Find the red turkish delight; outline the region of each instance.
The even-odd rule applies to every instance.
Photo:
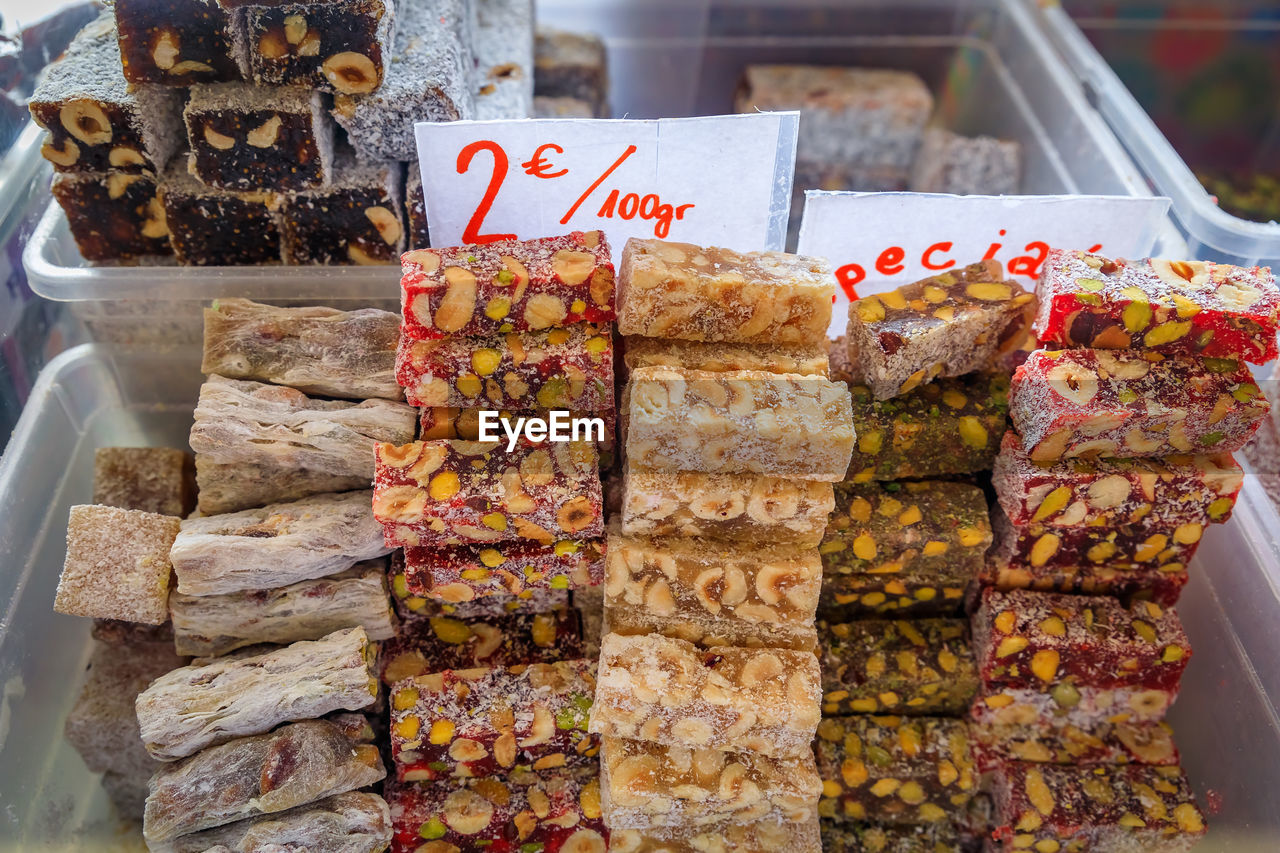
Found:
[[[1014,564],[994,550],[979,577],[979,585],[1004,591],[1017,590],[1031,590],[1092,596],[1111,596],[1125,601],[1148,600],[1165,607],[1173,606],[1178,601],[1182,589],[1189,580],[1188,571],[1177,562],[1158,567],[1116,563],[1098,565],[1068,566],[1047,565],[1035,567],[1024,561]],[[997,513],[996,526],[1008,523]]]
[[[1151,567],[1168,572],[1179,572],[1184,570],[1196,552],[1204,527],[1200,522],[1161,523],[1157,520],[1145,520],[1132,524],[1072,526],[1052,526],[1039,522],[1018,526],[1010,524],[998,507],[994,514],[995,543],[989,558],[1006,562],[1013,567],[1026,566],[1035,569],[1104,565],[1138,568]]]
[[[467,618],[500,616],[513,613],[539,613],[569,607],[569,590],[546,587],[527,587],[517,595],[491,595],[458,602],[450,602],[419,595],[409,589],[405,571],[404,550],[393,551],[388,577],[388,584],[396,610],[402,620],[409,621],[432,616],[450,616],[463,619]]]
[[[986,772],[1006,762],[1023,761],[1034,763],[1070,765],[1102,765],[1141,764],[1162,766],[1179,764],[1179,755],[1170,725],[1163,722],[1108,723],[1086,728],[1070,725],[1057,725],[1042,723],[1026,725],[974,725],[970,727],[975,759],[979,772]]]
[[[563,539],[550,546],[525,543],[497,543],[486,546],[464,546],[438,549],[414,547],[404,549],[405,576],[410,593],[450,603],[469,601],[491,595],[508,596],[519,595],[527,589],[569,589],[600,584],[603,580],[605,541]]]
[[[1047,688],[989,688],[980,693],[970,710],[970,720],[980,725],[1071,725],[1086,729],[1105,724],[1158,722],[1163,720],[1177,696],[1177,689],[1161,689],[1138,686],[1107,688],[1078,686],[1067,679]]]

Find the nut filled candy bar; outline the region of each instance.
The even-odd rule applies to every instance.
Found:
[[[82,256],[89,261],[131,260],[172,254],[168,228],[155,180],[149,175],[112,172],[58,173],[53,178],[52,193],[63,210],[71,233]]]
[[[984,685],[1043,690],[1060,682],[1100,688],[1131,686],[1176,690],[1192,651],[1175,611],[1150,602],[1140,602],[1127,609],[1118,600],[1021,591],[1002,592],[987,589],[973,619],[974,647]]]
[[[341,311],[324,307],[286,308],[260,304],[243,298],[217,299],[204,312],[204,347],[201,372],[290,386],[308,394],[362,400],[370,398],[401,400],[402,393],[394,377],[394,354],[399,335],[399,317],[394,313],[372,309]]]
[[[250,463],[290,470],[302,469],[336,475],[373,477],[374,470],[372,449],[378,441],[399,444],[411,440],[416,430],[417,412],[410,406],[380,398],[357,402],[316,399],[292,388],[210,375],[202,387],[189,440],[194,451],[207,461],[225,464]]]
[[[915,826],[885,826],[870,824],[835,823],[824,819],[821,823],[822,850],[846,853],[970,853],[974,849],[967,836],[961,834],[952,826],[945,824],[935,824]]]
[[[1036,287],[1040,304],[1033,328],[1042,343],[1105,349],[1136,349],[1265,363],[1277,357],[1277,314],[1280,309],[1280,293],[1269,268],[1238,267],[1205,261],[1172,261],[1154,258],[1135,261],[1113,260],[1079,251],[1051,250]]]
[[[185,520],[170,552],[180,593],[205,596],[249,589],[272,589],[303,580],[337,574],[358,562],[387,554],[382,533],[369,508],[371,493],[367,491],[319,495],[288,503],[273,504],[257,509]]]
[[[1163,607],[1174,606],[1189,578],[1187,570],[1176,562],[1161,566],[1114,563],[1109,562],[1099,565],[1065,566],[1044,565],[1036,568],[1025,561],[1016,564],[996,551],[992,551],[979,578],[981,586],[991,586],[1001,591],[1020,590],[1065,593],[1089,596],[1110,596],[1124,601],[1149,600]],[[998,513],[995,522],[998,529],[1007,522]]]
[[[609,91],[606,49],[602,39],[596,34],[568,32],[541,27],[537,31],[535,45],[535,94],[543,97],[570,98],[587,103],[592,111],[587,117],[607,117]]]
[[[932,825],[952,821],[964,825],[977,782],[968,727],[963,720],[934,717],[866,716],[826,717],[818,727],[815,745],[818,770],[823,782],[823,797],[819,804],[819,816],[842,823],[868,821],[889,825]]]
[[[884,400],[902,395],[940,376],[958,376],[989,368],[1003,346],[1014,340],[1029,320],[1029,309],[1035,299],[1014,280],[1003,281],[1001,268],[997,261],[986,261],[851,302],[847,338],[853,381],[869,386],[876,399]]]
[[[520,542],[500,542],[489,545],[472,545],[443,548],[409,547],[404,549],[405,577],[408,590],[415,594],[446,603],[455,604],[491,596],[507,597],[521,594],[528,590],[569,589],[600,584],[604,578],[604,541],[562,539],[550,545]]]
[[[1242,448],[1271,408],[1246,365],[1233,359],[1168,357],[1158,353],[1079,349],[1034,352],[1014,375],[1010,395],[1010,416],[1025,449],[1033,462],[1050,462],[1063,458],[1092,457],[1157,457],[1184,454],[1228,453]]]
[[[817,818],[798,823],[783,823],[771,820],[744,822],[732,819],[702,825],[652,827],[644,829],[610,829],[609,850],[613,853],[819,853],[823,850]]]
[[[514,613],[502,616],[461,618],[443,615],[414,620],[401,628],[399,635],[383,644],[379,664],[380,679],[389,687],[403,680],[446,670],[460,670],[481,667],[501,667],[582,658],[581,627],[575,610],[564,608],[542,613]]]
[[[474,118],[475,102],[472,81],[474,62],[471,41],[471,11],[463,0],[402,0],[396,3],[396,24],[389,61],[383,61],[384,75],[380,86],[366,93],[336,93],[332,116],[347,132],[349,140],[362,159],[378,161],[416,161],[417,152],[413,128],[415,121],[448,121]]]
[[[628,537],[615,530],[609,537],[605,586],[606,619],[612,631],[625,634],[659,633],[706,645],[762,646],[804,650],[814,649],[813,621],[821,585],[822,567],[816,551],[784,546],[754,546],[683,539],[653,540]]]
[[[318,641],[305,641],[257,655],[219,659],[209,664],[183,667],[157,679],[137,697],[136,706],[142,737],[149,753],[160,761],[172,761],[243,736],[259,734],[291,720],[311,719],[339,709],[355,710],[369,706],[378,698],[378,683],[373,670],[378,646],[370,643],[363,627],[334,632]]]
[[[319,92],[293,87],[263,87],[245,83],[222,83],[193,86],[183,114],[191,150],[189,169],[202,183],[225,189],[254,190],[266,186],[279,190],[304,190],[326,185],[332,178],[334,155],[333,126],[323,108],[323,99]]]
[[[689,244],[632,238],[626,244],[621,262],[618,298],[618,329],[621,334],[700,341],[790,345],[816,344],[824,340],[830,322],[835,283],[829,263],[824,259],[774,252],[739,253],[733,250]]]
[[[224,4],[208,0],[122,0],[113,4],[124,77],[132,84],[155,83],[187,88],[193,84],[240,80],[243,75],[235,57],[235,38],[231,13]]]
[[[179,449],[155,447],[102,447],[95,450],[93,503],[171,516],[185,516],[193,508],[195,493],[191,454]]]
[[[361,162],[345,144],[335,154],[332,179],[325,187],[290,194],[285,205],[284,230],[284,255],[286,263],[297,265],[316,264],[349,264],[360,265],[393,264],[405,247],[402,212],[403,170],[400,164],[392,162]]]
[[[275,264],[282,262],[281,221],[284,196],[278,193],[263,191],[243,192],[209,187],[188,172],[186,157],[180,154],[164,173],[159,190],[175,256],[181,265],[214,266]]]
[[[727,819],[739,822],[772,821],[780,823],[801,823],[815,819],[821,785],[812,754],[791,758],[771,758],[749,752],[726,752],[610,737],[603,739],[601,757],[601,790],[604,818],[611,829],[645,829],[662,826],[698,826]]]
[[[1171,727],[1163,722],[1107,723],[1083,729],[1076,726],[1035,723],[1028,725],[973,725],[970,730],[973,738],[975,759],[980,772],[986,772],[1007,762],[1022,761],[1034,763],[1072,765],[1118,765],[1123,764],[1178,765],[1179,757]]]
[[[168,620],[167,602],[172,571],[170,552],[181,523],[176,517],[96,505],[81,505],[71,507],[67,530],[67,551],[54,603],[56,613],[159,625]]]
[[[1204,527],[1200,522],[1164,523],[1154,519],[1145,519],[1133,524],[1114,524],[1110,526],[1051,526],[1037,521],[1020,527],[1011,524],[998,509],[995,515],[995,544],[988,559],[1006,562],[1014,568],[1025,566],[1038,570],[1050,567],[1065,568],[1090,565],[1106,565],[1139,569],[1153,567],[1166,572],[1179,572],[1184,570],[1196,552]]]
[[[483,850],[492,853],[606,853],[608,832],[601,818],[599,781],[594,772],[555,771],[538,774],[520,773],[464,780],[442,780],[427,784],[400,784],[388,782],[385,793],[391,808],[394,831],[391,853],[438,853],[466,850]]]
[[[393,545],[433,547],[525,541],[550,546],[558,539],[603,538],[602,497],[595,449],[588,441],[552,442],[536,445],[522,441],[509,454],[500,442],[471,442],[460,440],[436,440],[402,445],[378,444],[373,509],[375,517],[385,526],[387,542]]]
[[[262,643],[287,644],[297,641],[319,639],[337,630],[362,626],[371,640],[386,640],[396,635],[395,617],[387,591],[385,571],[380,561],[369,561],[330,577],[303,581],[271,590],[254,590],[207,596],[191,596],[176,591],[170,594],[169,605],[174,626],[175,646],[180,654],[207,657],[225,654],[242,647]]]
[[[534,0],[478,0],[475,4],[475,23],[473,49],[475,56],[476,120],[520,119],[533,117],[534,79]]]
[[[961,606],[965,589],[981,570],[992,536],[985,496],[978,487],[941,481],[925,481],[916,483],[869,483],[865,485],[839,484],[836,488],[836,504],[819,549],[823,562],[824,578],[821,607],[844,617],[883,614],[919,616],[954,612]]]
[[[120,55],[113,14],[106,10],[76,37],[63,58],[48,67],[27,104],[35,121],[50,133],[40,152],[58,171],[91,172],[119,171],[158,174],[183,142],[180,117],[181,99],[176,91],[155,87],[141,87],[132,92],[120,71]]]
[[[481,245],[410,251],[401,258],[404,335],[408,340],[431,340],[455,336],[485,337],[512,332],[531,332],[580,323],[610,323],[615,319],[614,300],[615,275],[607,240],[600,231],[574,232],[566,235],[525,241],[507,240]]]
[[[389,56],[395,16],[393,4],[381,0],[329,0],[304,6],[282,5],[248,5],[243,14],[244,37],[250,76],[258,84],[280,84],[306,86],[349,94],[370,93],[381,84]]]
[[[661,470],[701,471],[709,473],[747,473],[838,483],[846,473],[855,436],[848,393],[843,385],[818,376],[779,375],[756,370],[721,373],[652,367],[635,369],[631,374],[627,453],[631,463]]]
[[[613,412],[615,394],[611,332],[608,326],[582,324],[539,332],[513,333],[493,338],[451,338],[439,340],[413,340],[402,336],[397,354],[397,377],[410,404],[423,407],[485,408],[524,411],[535,409],[569,409],[588,412]]]
[[[598,740],[586,731],[595,688],[594,662],[579,660],[486,669],[448,670],[399,682],[391,691],[391,744],[398,780],[410,782],[455,777],[479,777],[505,773],[517,767],[539,771],[592,764],[598,751]]]
[[[645,740],[667,745],[735,751],[755,751],[773,758],[801,757],[811,749],[812,736],[820,718],[820,676],[817,659],[811,651],[723,647],[707,651],[685,641],[658,636],[622,636],[609,633],[602,639],[599,676],[590,730],[600,735]]]
[[[327,720],[311,720],[288,725],[266,734],[237,739],[204,750],[183,761],[163,766],[152,779],[144,816],[143,833],[150,846],[184,835],[264,814],[279,812],[370,785],[384,778],[386,774],[377,746],[351,738],[341,727]]]
[[[1042,463],[1033,462],[1015,434],[1007,433],[996,458],[992,479],[999,502],[1009,521],[1016,525],[1039,524],[1049,527],[1101,526],[1155,521],[1169,525],[1221,523],[1229,520],[1244,479],[1242,469],[1229,454],[1169,457],[1162,459],[1073,459]]]
[[[924,619],[913,621],[890,621],[872,620],[838,623],[818,622],[824,693],[823,714],[829,716],[856,713],[963,716],[978,691],[978,677],[965,619]]]
[[[1192,848],[1206,833],[1205,819],[1195,804],[1193,792],[1180,766],[1063,767],[1012,762],[995,771],[992,789],[995,828],[990,845],[992,851],[1033,850],[1038,843],[1050,840],[1063,853],[1091,850],[1103,850],[1121,853],[1184,853]]]
[[[1104,724],[1159,722],[1163,719],[1177,696],[1177,690],[1139,686],[1103,688],[1080,685],[1066,679],[1050,687],[1022,688],[983,688],[970,710],[970,718],[974,723],[986,725],[1070,725],[1085,729],[1091,729]]]
[[[150,848],[155,853],[253,853],[265,849],[289,849],[290,844],[310,853],[382,853],[392,841],[392,826],[388,805],[380,795],[360,792],[348,792],[280,813],[268,814],[178,837]]]
[[[674,536],[707,538],[742,544],[753,542],[762,545],[784,544],[810,548],[821,542],[834,502],[831,484],[745,474],[715,474],[656,470],[630,464],[626,470],[621,527],[628,536]]]
[[[784,346],[674,340],[629,336],[623,348],[625,365],[628,370],[644,367],[668,367],[719,372],[729,372],[743,370],[757,370],[775,373],[826,376],[828,372],[828,358],[826,345],[822,343]]]
[[[489,595],[458,602],[452,602],[426,597],[410,589],[406,575],[404,549],[393,551],[388,572],[388,580],[396,610],[402,619],[409,620],[420,617],[441,615],[462,618],[498,616],[510,613],[538,613],[569,606],[569,590],[550,587],[526,587],[517,594]]]

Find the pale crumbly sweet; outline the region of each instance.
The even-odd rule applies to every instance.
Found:
[[[285,850],[294,845],[311,853],[382,853],[391,841],[392,827],[388,804],[378,793],[348,792],[282,812],[263,815],[178,837],[151,847],[153,853],[254,853],[280,845]]]
[[[100,447],[95,450],[93,504],[181,517],[185,516],[193,507],[195,495],[192,459],[188,452],[173,448],[146,447]]]
[[[281,468],[272,464],[253,464],[246,462],[218,463],[201,454],[195,460],[199,512],[207,516],[243,511],[278,502],[290,502],[324,494],[366,489],[369,484],[368,478],[361,475],[337,474],[323,470],[304,468]]]
[[[472,44],[476,63],[474,78],[477,120],[513,120],[533,117],[534,81],[534,24],[535,14],[533,0],[475,0],[476,25]]]
[[[121,620],[158,625],[168,620],[167,602],[172,568],[169,551],[179,531],[180,520],[176,517],[96,505],[79,505],[71,508],[67,531],[67,552],[54,603],[55,612],[79,616]]]
[[[654,338],[639,336],[627,336],[621,347],[626,368],[632,370],[641,367],[668,367],[719,372],[755,370],[777,373],[828,376],[828,357],[826,343],[788,345],[746,344],[718,341],[705,342]]]
[[[608,849],[613,853],[819,853],[823,850],[817,818],[795,824],[766,820],[743,823],[733,819],[703,826],[658,827],[611,830]]]
[[[730,819],[736,822],[772,821],[788,825],[813,821],[822,787],[812,754],[791,758],[772,758],[750,752],[730,752],[609,737],[603,739],[601,755],[601,799],[605,819],[611,830],[660,827],[701,826]]]
[[[135,701],[142,738],[149,753],[160,761],[173,761],[235,739],[266,732],[283,722],[315,718],[336,710],[359,710],[376,702],[380,690],[374,670],[377,649],[361,627],[336,632],[316,641],[304,641],[256,655],[237,656],[175,670],[154,681]]]
[[[808,751],[820,717],[820,677],[817,659],[811,652],[725,647],[704,651],[685,641],[657,636],[622,636],[609,633],[602,641],[599,676],[590,730],[601,735],[623,737],[691,747],[758,752],[773,757],[797,757]]]
[[[820,344],[830,323],[835,284],[830,264],[824,259],[776,252],[738,252],[728,249],[672,242],[631,238],[624,249],[620,268],[618,300],[618,328],[621,334],[691,340],[767,344]]]
[[[711,473],[749,473],[830,482],[842,481],[849,465],[855,439],[849,393],[845,386],[820,377],[745,371],[722,373],[651,367],[634,370],[630,378],[626,452],[632,463],[662,470],[701,471]]]
[[[1022,149],[1019,141],[982,135],[970,137],[955,133],[942,127],[932,127],[925,131],[921,147],[913,166],[908,189],[913,192],[967,195],[1011,195],[1017,193],[1021,174]]]

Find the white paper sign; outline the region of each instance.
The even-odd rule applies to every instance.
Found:
[[[1116,257],[1142,258],[1152,251],[1161,221],[1169,211],[1170,199],[1097,196],[965,196],[905,193],[859,193],[808,191],[797,252],[827,258],[834,265],[839,286],[830,334],[844,334],[849,301],[985,259],[998,259],[1008,274],[1030,288],[1039,274],[1040,266],[1050,248],[1084,249]]]
[[[491,242],[496,239],[530,239],[592,229],[604,230],[617,258],[629,237],[658,238],[746,250],[784,247],[798,119],[796,111],[725,116],[652,120],[539,120],[419,123],[415,127],[431,241],[436,246]]]

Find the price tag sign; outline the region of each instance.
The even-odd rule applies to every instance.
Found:
[[[1084,249],[1116,257],[1139,258],[1151,253],[1160,226],[1169,209],[1170,199],[1097,196],[964,196],[906,193],[860,193],[808,191],[797,251],[828,258],[835,268],[838,285],[831,335],[844,334],[849,300],[885,291],[953,268],[988,259],[1000,260],[1007,276],[1031,287],[1050,248]]]
[[[606,232],[617,259],[628,237],[657,238],[747,250],[784,247],[787,224],[798,120],[796,111],[662,120],[539,120],[419,123],[415,127],[431,241],[436,246],[485,243],[501,239],[529,239],[594,228]]]

